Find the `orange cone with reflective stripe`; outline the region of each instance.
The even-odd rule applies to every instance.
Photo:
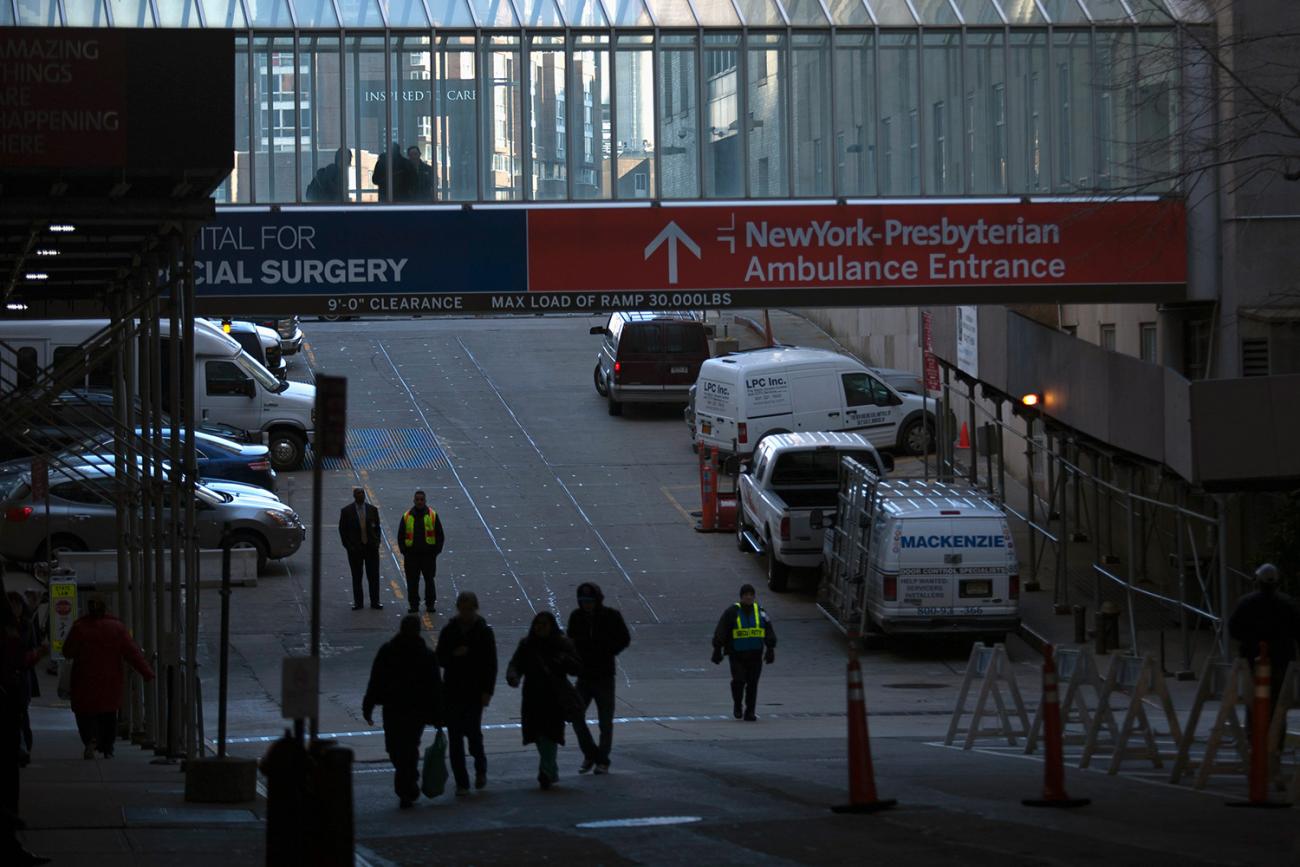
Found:
[[[1254,700],[1251,715],[1252,733],[1249,772],[1249,800],[1244,802],[1229,802],[1228,807],[1280,808],[1290,807],[1289,803],[1270,801],[1268,797],[1269,767],[1269,731],[1271,719],[1271,668],[1267,642],[1260,642],[1259,653],[1254,666]]]
[[[1044,650],[1043,679],[1043,720],[1045,751],[1044,786],[1042,799],[1026,799],[1021,802],[1027,806],[1070,808],[1090,804],[1090,799],[1074,799],[1069,797],[1064,787],[1063,743],[1058,691],[1058,679],[1054,663],[1053,646],[1047,645]]]
[[[857,634],[850,634],[850,655],[847,674],[848,690],[849,762],[850,803],[833,807],[835,813],[868,813],[880,811],[894,806],[897,802],[893,799],[883,800],[878,798],[874,778],[874,773],[870,751],[869,735],[861,668],[857,649],[858,639]]]

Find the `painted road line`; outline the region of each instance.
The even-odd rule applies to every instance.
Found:
[[[492,379],[460,337],[456,337],[457,342],[510,416],[514,423],[564,492],[581,518],[598,541],[608,557],[657,624],[662,622],[654,608],[637,587],[630,575],[611,547],[587,514],[553,465],[546,457],[531,435],[521,422]]]
[[[661,486],[660,490],[673,507],[684,517],[689,526],[694,527],[698,524],[696,519],[670,492],[668,486]],[[684,487],[693,489],[695,486],[673,486],[676,487]]]

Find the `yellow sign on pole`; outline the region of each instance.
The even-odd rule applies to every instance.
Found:
[[[62,658],[63,644],[77,617],[78,612],[77,597],[77,583],[73,581],[52,581],[49,583],[51,652],[55,658]]]

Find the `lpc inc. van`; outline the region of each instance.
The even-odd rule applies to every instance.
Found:
[[[896,450],[908,454],[921,454],[933,441],[936,404],[917,394],[901,393],[853,357],[825,350],[790,347],[775,347],[736,353],[703,362],[696,384],[695,401],[696,442],[728,453],[749,454],[765,435],[783,433],[853,431],[862,434],[875,448]]]
[[[197,423],[218,423],[263,434],[269,447],[272,466],[279,471],[299,469],[304,459],[306,446],[314,429],[315,386],[281,380],[243,350],[239,343],[207,320],[194,320],[194,409]],[[82,345],[108,326],[108,320],[17,320],[0,322],[0,390],[6,392],[23,389],[47,367],[71,363],[86,350]],[[88,368],[78,381],[66,384],[70,389],[112,389],[112,364],[107,361]],[[162,394],[170,395],[170,320],[159,321],[162,341],[161,366]],[[176,418],[175,408],[167,407],[168,414]]]

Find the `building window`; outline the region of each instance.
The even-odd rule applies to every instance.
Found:
[[[1242,364],[1242,376],[1267,376],[1270,372],[1270,362],[1269,343],[1267,338],[1250,338],[1241,340]]]
[[[1115,351],[1116,347],[1116,328],[1114,324],[1100,324],[1100,338],[1099,343],[1102,348],[1109,351]]]
[[[633,175],[634,185],[634,192],[637,197],[644,197],[648,196],[648,175],[643,172],[638,172]]]
[[[1144,362],[1157,363],[1157,332],[1155,323],[1140,323],[1139,327],[1140,333],[1140,357]]]

